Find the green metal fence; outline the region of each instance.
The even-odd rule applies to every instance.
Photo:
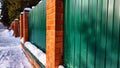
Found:
[[[64,64],[65,68],[120,68],[120,32],[119,34],[120,28],[120,0],[64,0],[65,2],[65,15],[64,34]]]
[[[38,4],[36,5],[38,6],[34,6],[36,7],[32,9],[29,13],[29,28],[28,26],[29,30],[28,28],[29,32],[29,41],[34,44],[39,48],[43,50],[45,53],[46,47],[46,0],[40,0],[42,1]]]

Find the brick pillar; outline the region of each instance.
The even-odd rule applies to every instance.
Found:
[[[63,16],[63,12],[64,14],[63,9],[64,11],[63,6],[63,0],[47,0],[46,4],[47,2],[46,11],[47,15],[46,19],[47,17],[46,21],[47,19],[46,28],[47,29],[46,36],[46,40],[47,38],[46,45],[46,61],[47,63],[46,68],[58,68],[59,65],[63,64],[63,18],[64,20]]]
[[[21,12],[20,17],[20,40],[23,36],[23,12]]]
[[[17,37],[19,36],[18,31],[18,27],[19,29],[18,24],[19,23],[18,19],[15,19],[14,22],[14,36]]]
[[[27,10],[31,8],[25,8],[23,14],[23,32],[24,44],[27,40],[28,42],[28,14],[30,10]]]

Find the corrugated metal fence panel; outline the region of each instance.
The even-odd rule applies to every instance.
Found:
[[[29,28],[28,26],[29,30],[29,41],[34,44],[39,48],[43,50],[44,52],[46,49],[46,0],[42,0],[37,6],[34,6],[36,7],[32,9],[29,13]]]
[[[64,64],[65,68],[120,68],[120,39],[120,32],[119,34],[120,28],[120,0],[65,0],[65,14],[64,35]]]

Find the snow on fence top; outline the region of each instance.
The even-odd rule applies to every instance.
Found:
[[[36,8],[34,7],[36,6],[32,6],[32,9]]]
[[[39,2],[39,4],[42,3],[42,0]]]
[[[16,19],[14,20],[18,20],[20,19]]]
[[[24,12],[19,13],[22,15],[23,13]]]
[[[31,9],[32,8],[24,8],[24,11],[29,12]]]

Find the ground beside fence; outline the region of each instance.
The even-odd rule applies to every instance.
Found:
[[[6,29],[0,29],[0,68],[32,68],[32,67],[28,60],[24,54],[20,45],[20,43],[19,38],[16,38],[12,36],[13,32],[14,31],[10,31]]]

